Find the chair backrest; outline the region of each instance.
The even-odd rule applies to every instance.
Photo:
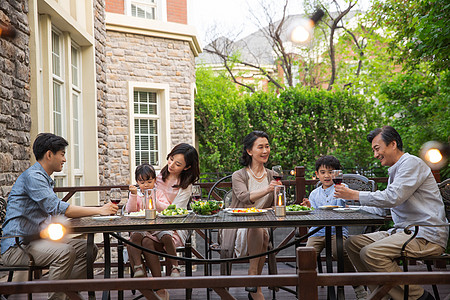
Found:
[[[232,198],[232,191],[231,184],[228,187],[218,186],[222,183],[228,182],[231,183],[231,182],[232,175],[228,175],[226,176],[221,178],[217,181],[214,184],[211,188],[208,194],[207,200],[214,199],[220,201],[224,201],[224,208],[226,208],[230,206]]]
[[[377,190],[376,186],[375,181],[371,180],[366,177],[362,175],[356,174],[344,174],[343,177],[343,183],[347,184],[350,189],[361,191],[368,191],[372,192]],[[316,185],[316,188],[322,185],[320,181],[318,181]]]
[[[0,236],[2,236],[2,226],[5,220],[6,214],[6,208],[7,204],[6,200],[2,197],[0,197]]]
[[[439,189],[445,206],[447,220],[450,221],[450,178],[449,178],[438,184]]]

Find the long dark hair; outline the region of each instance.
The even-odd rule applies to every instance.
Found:
[[[179,184],[172,186],[176,188],[180,187],[184,189],[188,187],[191,184],[195,182],[199,179],[200,172],[199,167],[199,158],[197,150],[192,146],[186,143],[182,143],[175,146],[172,150],[167,156],[167,159],[177,154],[183,154],[185,159],[186,165],[187,170],[183,170],[180,175],[180,179]],[[169,175],[168,166],[167,164],[161,171],[163,182]]]
[[[266,138],[269,142],[269,139],[268,134],[262,131],[253,131],[244,138],[243,143],[243,150],[242,155],[239,161],[241,165],[246,166],[250,165],[250,164],[252,160],[251,156],[247,153],[247,150],[249,150],[253,147],[255,140],[261,137],[262,138]]]

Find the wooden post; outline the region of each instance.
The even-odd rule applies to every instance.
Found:
[[[295,169],[296,190],[296,204],[300,204],[303,200],[306,194],[306,187],[305,170],[304,166],[296,166]]]
[[[432,173],[437,183],[440,183],[441,181],[440,171],[438,170],[432,170]]]
[[[316,260],[317,256],[315,249],[312,247],[298,247],[296,251],[297,253],[298,280],[298,293],[297,298],[301,300],[317,300],[318,296],[317,271],[316,272],[317,264]]]

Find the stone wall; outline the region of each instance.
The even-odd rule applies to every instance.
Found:
[[[13,25],[17,31],[16,38],[0,37],[0,196],[5,197],[8,195],[15,181],[20,174],[30,166],[31,149],[30,130],[31,126],[30,105],[31,96],[30,91],[30,67],[29,44],[30,34],[28,20],[28,0],[0,0],[0,23]]]
[[[95,52],[96,70],[97,92],[97,112],[98,134],[99,169],[99,185],[107,185],[112,184],[109,179],[110,179],[108,164],[109,157],[108,150],[108,131],[106,121],[106,115],[107,95],[108,89],[106,79],[106,36],[105,13],[105,0],[96,0],[94,3],[94,20]]]
[[[129,182],[129,173],[130,165],[129,156],[128,81],[159,83],[169,84],[171,143],[172,147],[181,142],[193,144],[192,138],[193,122],[191,115],[191,109],[193,105],[191,97],[191,85],[195,80],[195,70],[194,57],[188,42],[112,31],[107,31],[107,64],[108,100],[106,108],[106,116],[108,132],[109,158],[108,164],[111,172],[111,179],[116,183],[124,183]]]

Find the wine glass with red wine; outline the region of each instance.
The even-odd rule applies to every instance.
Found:
[[[341,170],[333,170],[332,181],[333,179],[334,184],[336,184],[337,185],[342,183],[343,179],[343,171]]]
[[[274,172],[273,178],[277,181],[281,181],[283,174],[283,170],[281,166],[279,165],[277,165],[272,167],[272,171]]]
[[[121,188],[112,188],[110,192],[110,201],[118,206],[120,202],[121,202],[122,198]],[[119,216],[121,210],[119,208],[118,212]]]
[[[196,201],[201,200],[201,187],[198,185],[193,185],[192,188],[192,197],[193,201]]]

